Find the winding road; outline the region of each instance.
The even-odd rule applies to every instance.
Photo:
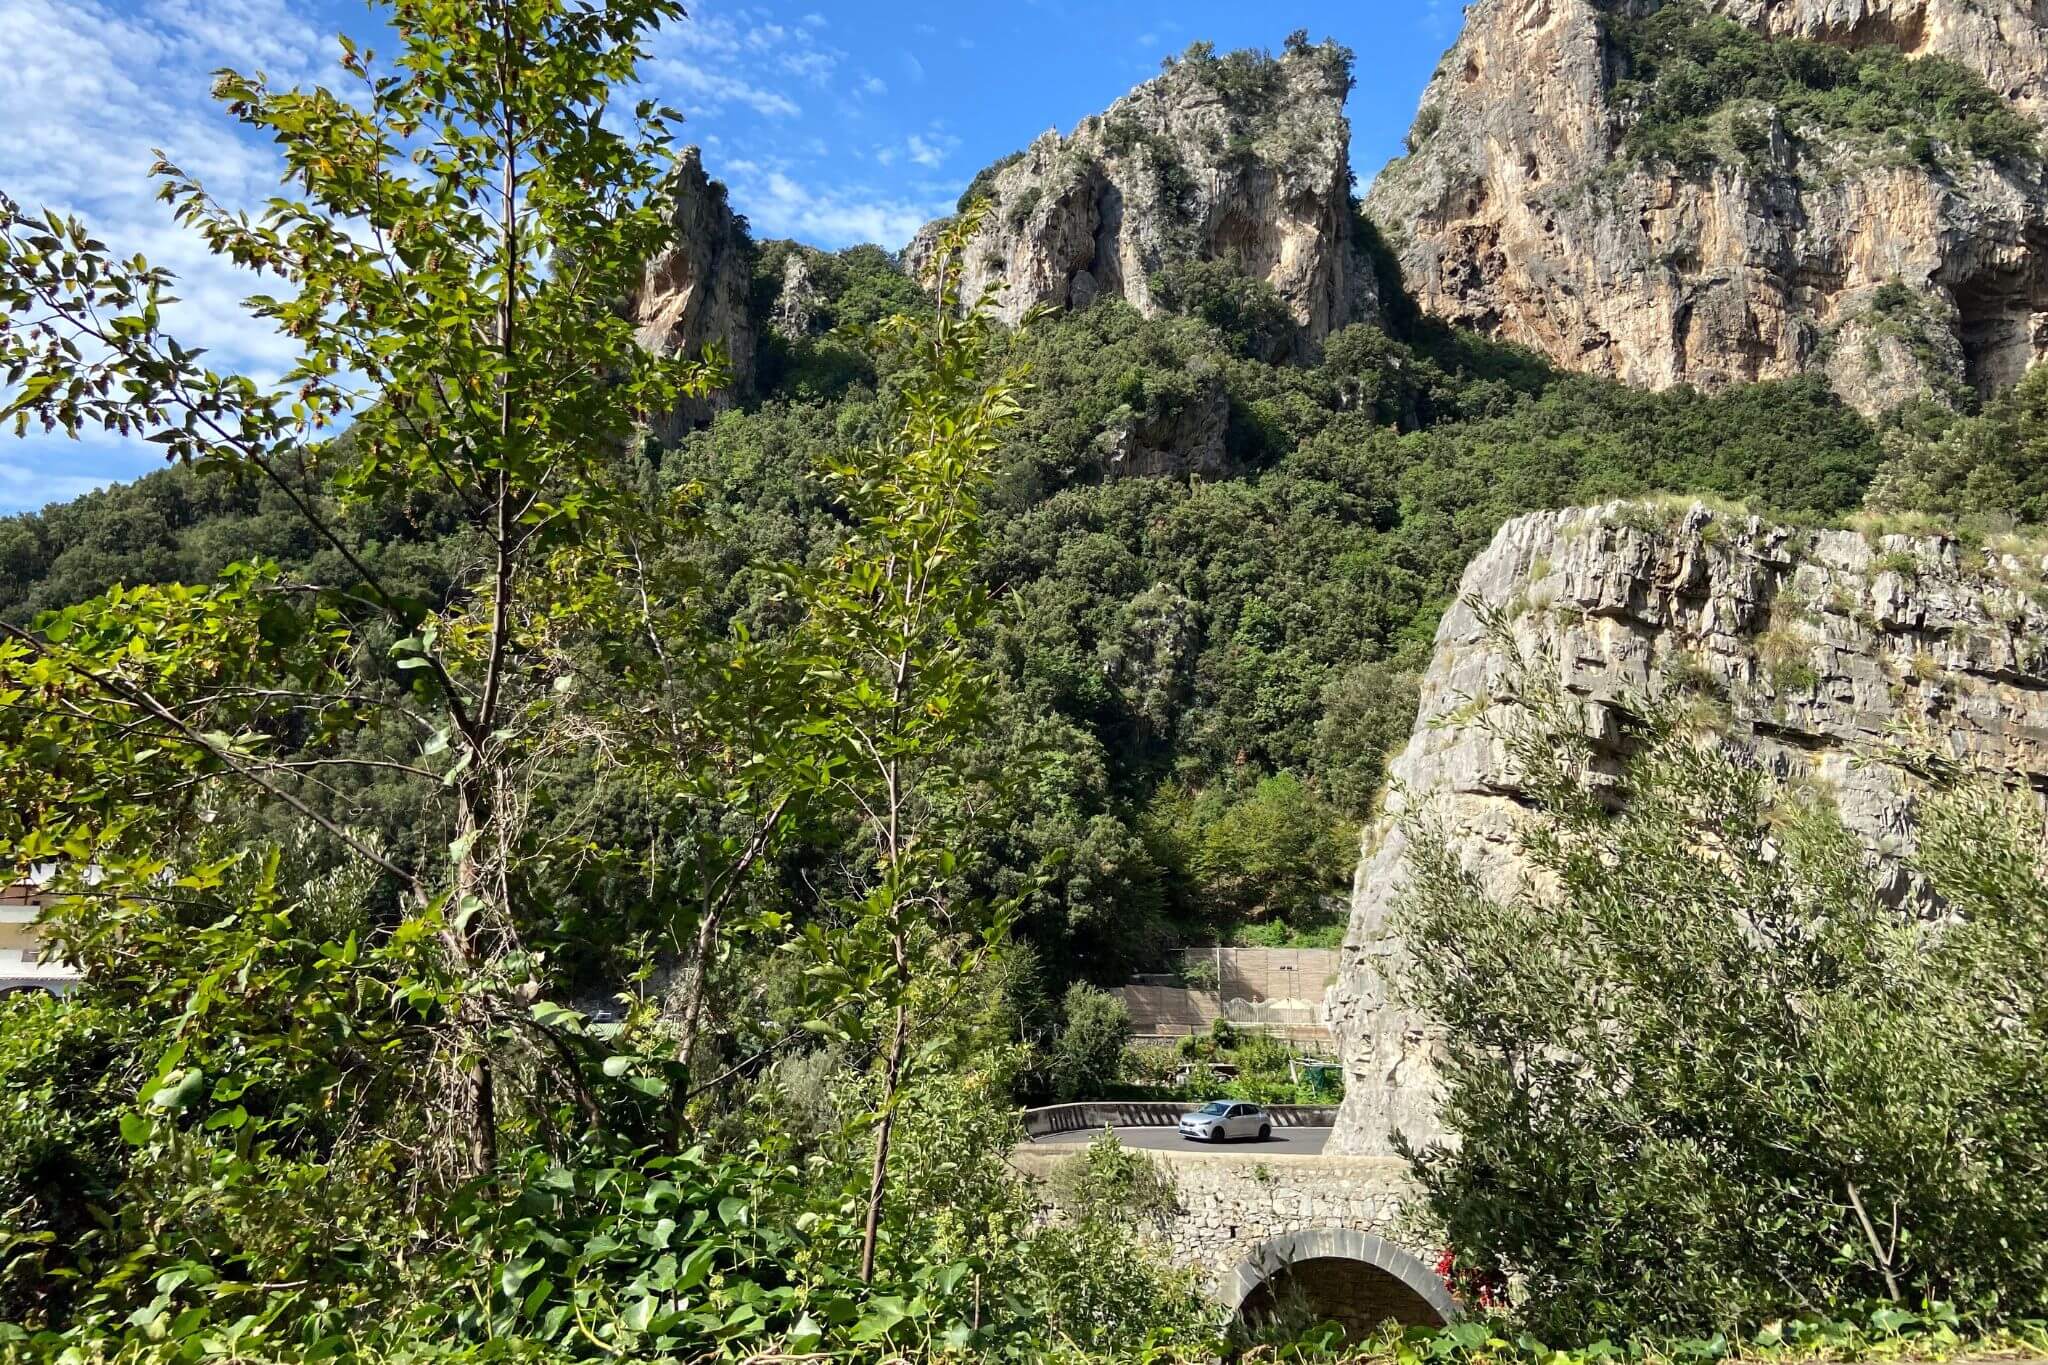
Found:
[[[1208,1144],[1182,1138],[1175,1129],[1164,1127],[1118,1127],[1113,1130],[1124,1147],[1148,1150],[1232,1153],[1248,1156],[1269,1155],[1320,1155],[1332,1129],[1325,1127],[1285,1127],[1276,1129],[1266,1140],[1247,1139],[1224,1144]],[[1052,1134],[1034,1139],[1033,1146],[1084,1145],[1093,1140],[1101,1130],[1093,1129]]]

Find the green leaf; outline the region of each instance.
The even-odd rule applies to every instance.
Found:
[[[149,1097],[149,1105],[175,1114],[181,1112],[200,1099],[206,1088],[204,1072],[198,1068],[190,1068],[172,1076]]]

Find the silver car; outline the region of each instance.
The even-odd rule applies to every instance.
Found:
[[[1177,1128],[1183,1138],[1219,1143],[1235,1139],[1267,1139],[1271,1132],[1271,1117],[1259,1106],[1248,1102],[1214,1101],[1193,1112],[1182,1115]]]

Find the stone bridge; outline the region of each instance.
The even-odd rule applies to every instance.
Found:
[[[1174,1263],[1200,1270],[1219,1303],[1250,1319],[1294,1303],[1361,1334],[1391,1319],[1410,1325],[1436,1325],[1456,1319],[1460,1310],[1447,1284],[1433,1271],[1437,1251],[1404,1241],[1400,1233],[1402,1204],[1415,1190],[1405,1161],[1387,1157],[1262,1154],[1254,1148],[1147,1151],[1172,1179],[1177,1205],[1158,1232]],[[1018,1151],[1013,1163],[1029,1176],[1044,1179],[1060,1161],[1079,1154],[1075,1145],[1033,1142]]]

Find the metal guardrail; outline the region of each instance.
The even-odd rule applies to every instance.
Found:
[[[1033,1138],[1054,1134],[1112,1127],[1174,1127],[1191,1106],[1184,1103],[1152,1101],[1112,1101],[1065,1104],[1025,1110],[1022,1117],[1026,1133]],[[1266,1107],[1276,1127],[1334,1127],[1338,1107],[1287,1105]]]

